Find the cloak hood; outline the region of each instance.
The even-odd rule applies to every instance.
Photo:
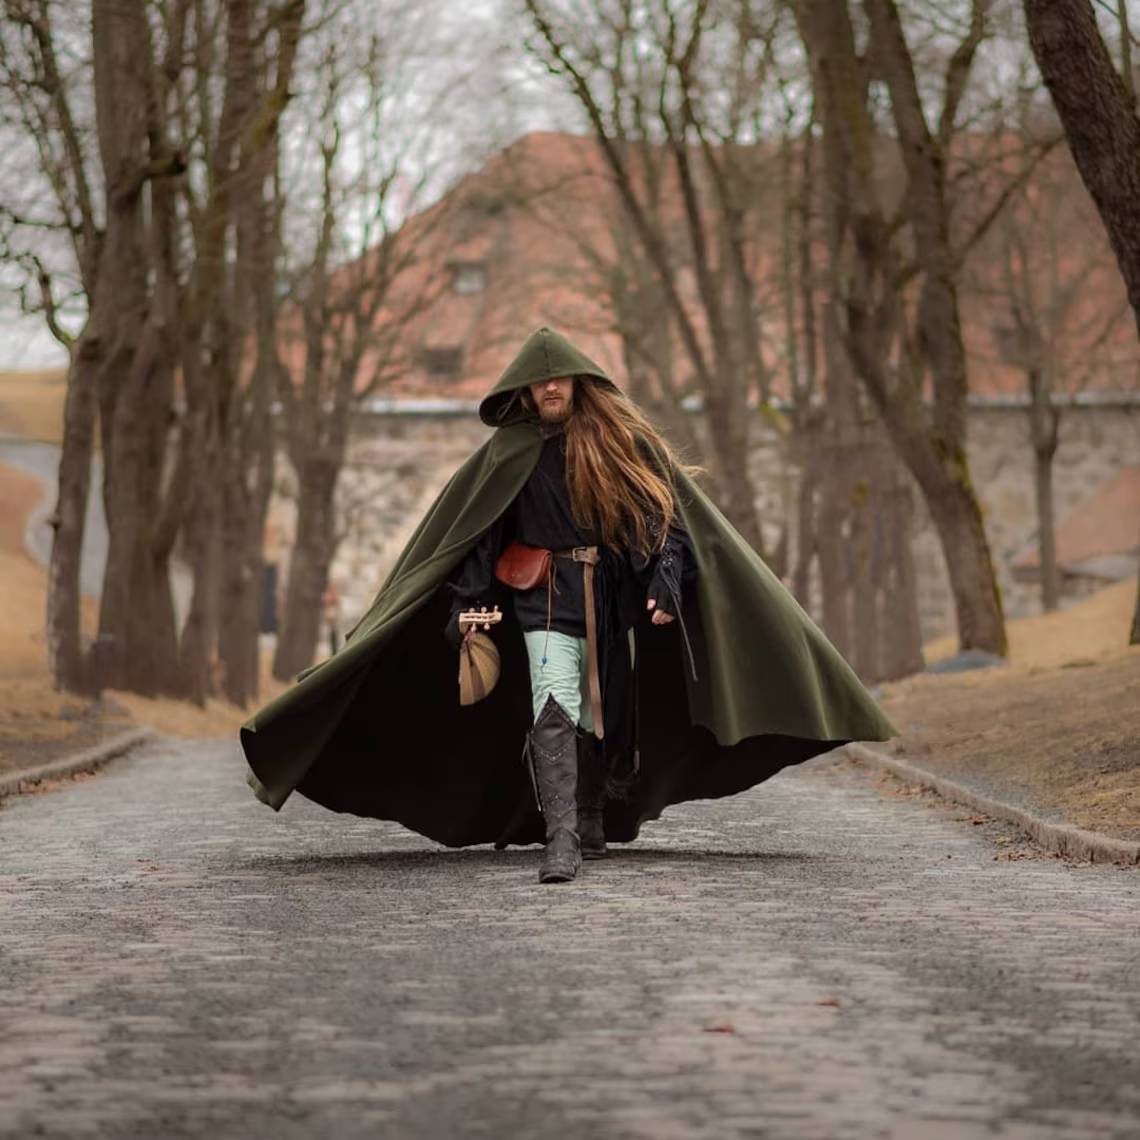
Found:
[[[568,376],[587,377],[615,388],[615,384],[605,371],[562,335],[547,327],[543,326],[530,335],[491,391],[479,404],[479,414],[482,421],[490,427],[501,427],[528,419],[537,419],[537,415],[526,408],[518,397],[519,392],[532,383]]]

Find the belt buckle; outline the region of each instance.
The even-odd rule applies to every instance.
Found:
[[[573,561],[593,564],[597,562],[597,554],[593,547],[589,546],[578,546],[571,549],[571,557]]]

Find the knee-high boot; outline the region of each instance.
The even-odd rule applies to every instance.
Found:
[[[596,859],[605,857],[607,853],[604,829],[605,774],[601,743],[592,732],[581,732],[578,737],[578,781],[577,785],[578,827],[582,859]]]
[[[527,736],[527,756],[538,802],[545,824],[546,842],[539,874],[540,882],[565,882],[574,879],[581,864],[577,814],[577,729],[568,714],[551,693]]]

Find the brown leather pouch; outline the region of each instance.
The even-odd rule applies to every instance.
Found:
[[[549,549],[531,546],[517,542],[513,542],[502,551],[495,565],[494,574],[499,581],[514,589],[524,590],[533,588],[548,581],[552,565],[552,553]]]

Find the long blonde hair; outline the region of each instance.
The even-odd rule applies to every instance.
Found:
[[[646,555],[663,544],[676,510],[670,483],[662,476],[638,443],[647,444],[667,472],[677,468],[695,476],[702,468],[682,463],[676,452],[631,400],[618,387],[575,376],[572,412],[565,423],[567,483],[574,520],[581,528],[595,527],[603,544],[620,549],[628,548]],[[655,518],[661,529],[654,539],[649,528],[649,520]],[[526,389],[522,394],[527,407],[535,407]]]

